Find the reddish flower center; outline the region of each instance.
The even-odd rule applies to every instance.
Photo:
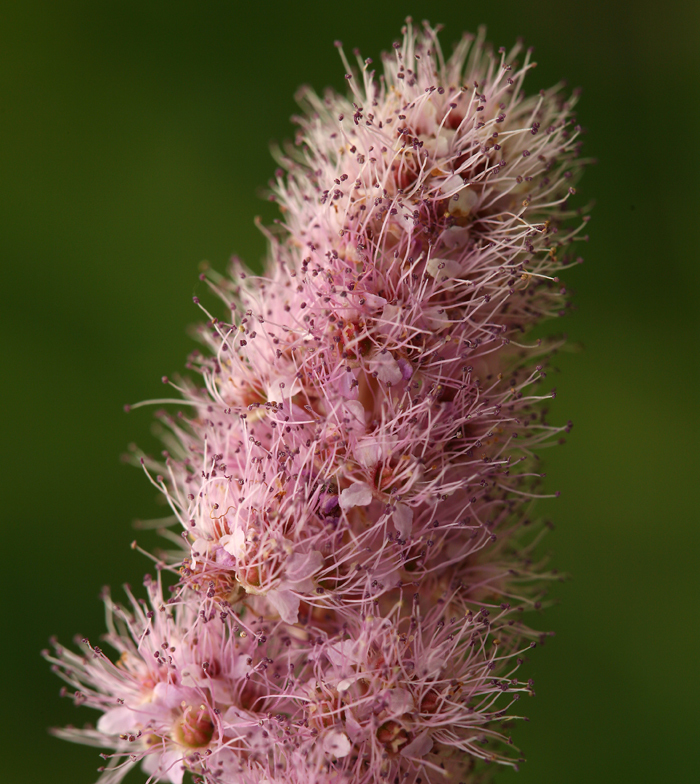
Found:
[[[183,713],[173,729],[172,736],[177,743],[188,748],[201,748],[209,744],[214,734],[214,725],[204,705],[196,707],[188,705],[183,705]]]

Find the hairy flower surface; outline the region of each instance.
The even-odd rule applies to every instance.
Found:
[[[271,254],[263,276],[249,275],[235,259],[229,276],[204,276],[233,314],[200,328],[206,350],[190,360],[205,383],[176,382],[189,414],[158,414],[167,426],[165,461],[140,458],[153,482],[164,493],[184,533],[169,563],[180,579],[168,603],[150,582],[151,610],[131,596],[131,615],[108,601],[109,641],[120,656],[115,665],[92,646],[84,659],[59,648],[54,663],[76,691],[76,700],[103,711],[95,729],[60,731],[63,737],[113,749],[101,782],[115,782],[141,760],[152,781],[180,782],[186,769],[203,782],[339,782],[483,780],[497,762],[514,764],[520,759],[507,734],[515,701],[533,686],[515,676],[526,650],[540,637],[524,625],[523,612],[540,606],[549,574],[535,556],[541,529],[530,517],[540,478],[535,450],[559,441],[564,430],[545,420],[544,362],[556,344],[528,338],[528,329],[566,306],[557,272],[574,263],[569,248],[587,221],[567,205],[581,165],[573,97],[563,97],[561,85],[527,98],[522,83],[534,63],[519,47],[494,53],[479,36],[465,36],[446,60],[431,27],[415,31],[410,22],[377,77],[369,60],[346,65],[349,94],[301,92],[297,139],[278,155],[281,167],[271,188],[284,217],[268,234]]]

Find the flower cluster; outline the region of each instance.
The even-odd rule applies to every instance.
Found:
[[[446,59],[430,26],[416,31],[409,22],[377,77],[368,58],[351,67],[340,46],[349,94],[301,92],[296,142],[277,154],[281,165],[271,189],[283,216],[269,232],[269,261],[263,276],[249,275],[235,259],[229,276],[203,275],[232,314],[200,327],[205,350],[190,359],[204,383],[174,382],[188,413],[160,413],[166,429],[164,459],[140,458],[152,482],[164,493],[183,532],[167,567],[178,576],[171,598],[163,599],[160,580],[147,582],[149,603],[130,597],[131,611],[108,603],[109,642],[119,655],[116,664],[90,644],[82,658],[59,647],[52,660],[77,700],[103,712],[94,729],[62,729],[61,736],[109,749],[100,783],[119,782],[130,768],[141,763],[152,781],[181,782],[186,771],[207,784],[482,781],[498,762],[515,765],[520,758],[507,733],[516,701],[533,686],[515,673],[540,635],[526,626],[525,611],[540,607],[550,574],[535,555],[542,527],[529,518],[540,480],[536,451],[561,439],[564,428],[547,424],[545,404],[554,392],[542,390],[546,358],[555,344],[527,338],[532,325],[563,312],[566,294],[556,274],[577,261],[568,251],[587,221],[567,205],[581,164],[573,97],[562,96],[562,84],[526,98],[522,81],[535,63],[519,46],[494,53],[480,36],[465,36]]]

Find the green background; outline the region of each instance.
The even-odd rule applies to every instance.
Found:
[[[191,296],[200,292],[198,265],[204,259],[222,271],[233,251],[255,265],[265,250],[253,216],[272,220],[275,211],[259,196],[274,170],[269,144],[292,136],[293,93],[301,83],[344,88],[343,70],[332,43],[336,37],[374,57],[396,39],[405,14],[445,23],[444,46],[485,22],[493,44],[509,46],[520,34],[534,47],[539,66],[526,82],[532,92],[565,77],[584,88],[579,118],[589,130],[585,152],[600,160],[584,177],[578,192],[596,201],[584,265],[567,275],[578,307],[564,327],[585,350],[560,354],[555,419],[576,424],[566,447],[546,453],[549,487],[563,494],[540,508],[558,523],[548,540],[558,567],[574,577],[557,591],[562,602],[539,621],[558,635],[534,655],[527,673],[535,678],[538,697],[525,705],[532,720],[514,734],[530,760],[519,774],[503,772],[501,784],[700,781],[698,746],[698,634],[697,405],[700,12],[693,2],[556,2],[440,3],[351,0],[331,3],[5,1],[0,9],[0,249],[2,261],[2,592],[3,602],[0,777],[9,782],[92,784],[97,753],[48,736],[47,726],[89,720],[93,714],[58,698],[59,682],[38,655],[51,633],[68,643],[77,631],[97,641],[104,628],[98,594],[103,584],[139,583],[149,563],[128,547],[133,538],[153,547],[156,535],[133,531],[132,520],[160,514],[153,490],[139,471],[119,462],[129,441],[157,450],[148,409],[125,414],[122,405],[162,394],[161,375],[177,373],[193,346],[186,327],[200,318]]]

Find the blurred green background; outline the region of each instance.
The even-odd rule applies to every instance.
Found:
[[[527,673],[536,679],[537,698],[526,703],[531,720],[514,734],[530,759],[521,772],[500,774],[500,784],[700,781],[698,742],[698,389],[698,294],[700,5],[679,1],[630,3],[501,0],[498,4],[402,2],[286,3],[6,0],[0,9],[0,248],[2,255],[3,440],[2,471],[3,593],[1,775],[8,782],[92,784],[98,753],[51,738],[47,726],[93,719],[91,712],[58,698],[59,682],[38,655],[51,633],[68,643],[76,632],[96,640],[104,629],[98,593],[103,584],[139,583],[150,564],[128,548],[135,535],[150,548],[158,540],[131,528],[134,518],[160,514],[154,491],[140,472],[119,462],[129,441],[156,450],[149,409],[124,414],[122,405],[162,394],[161,375],[177,373],[193,345],[185,329],[200,318],[191,296],[199,292],[198,265],[204,259],[222,271],[233,251],[255,265],[265,250],[253,216],[272,220],[275,210],[259,196],[274,170],[269,144],[292,136],[293,94],[300,84],[345,86],[334,38],[375,57],[396,39],[405,16],[445,23],[445,49],[464,31],[485,22],[493,44],[510,46],[518,35],[534,46],[539,66],[526,82],[532,92],[565,77],[584,88],[579,117],[589,131],[585,151],[601,161],[585,175],[578,192],[596,201],[584,263],[566,278],[579,309],[560,324],[586,350],[558,356],[556,419],[576,424],[566,447],[546,453],[549,486],[563,494],[540,509],[558,523],[547,544],[556,553],[554,564],[574,577],[557,591],[562,602],[539,621],[558,635],[533,656]]]

